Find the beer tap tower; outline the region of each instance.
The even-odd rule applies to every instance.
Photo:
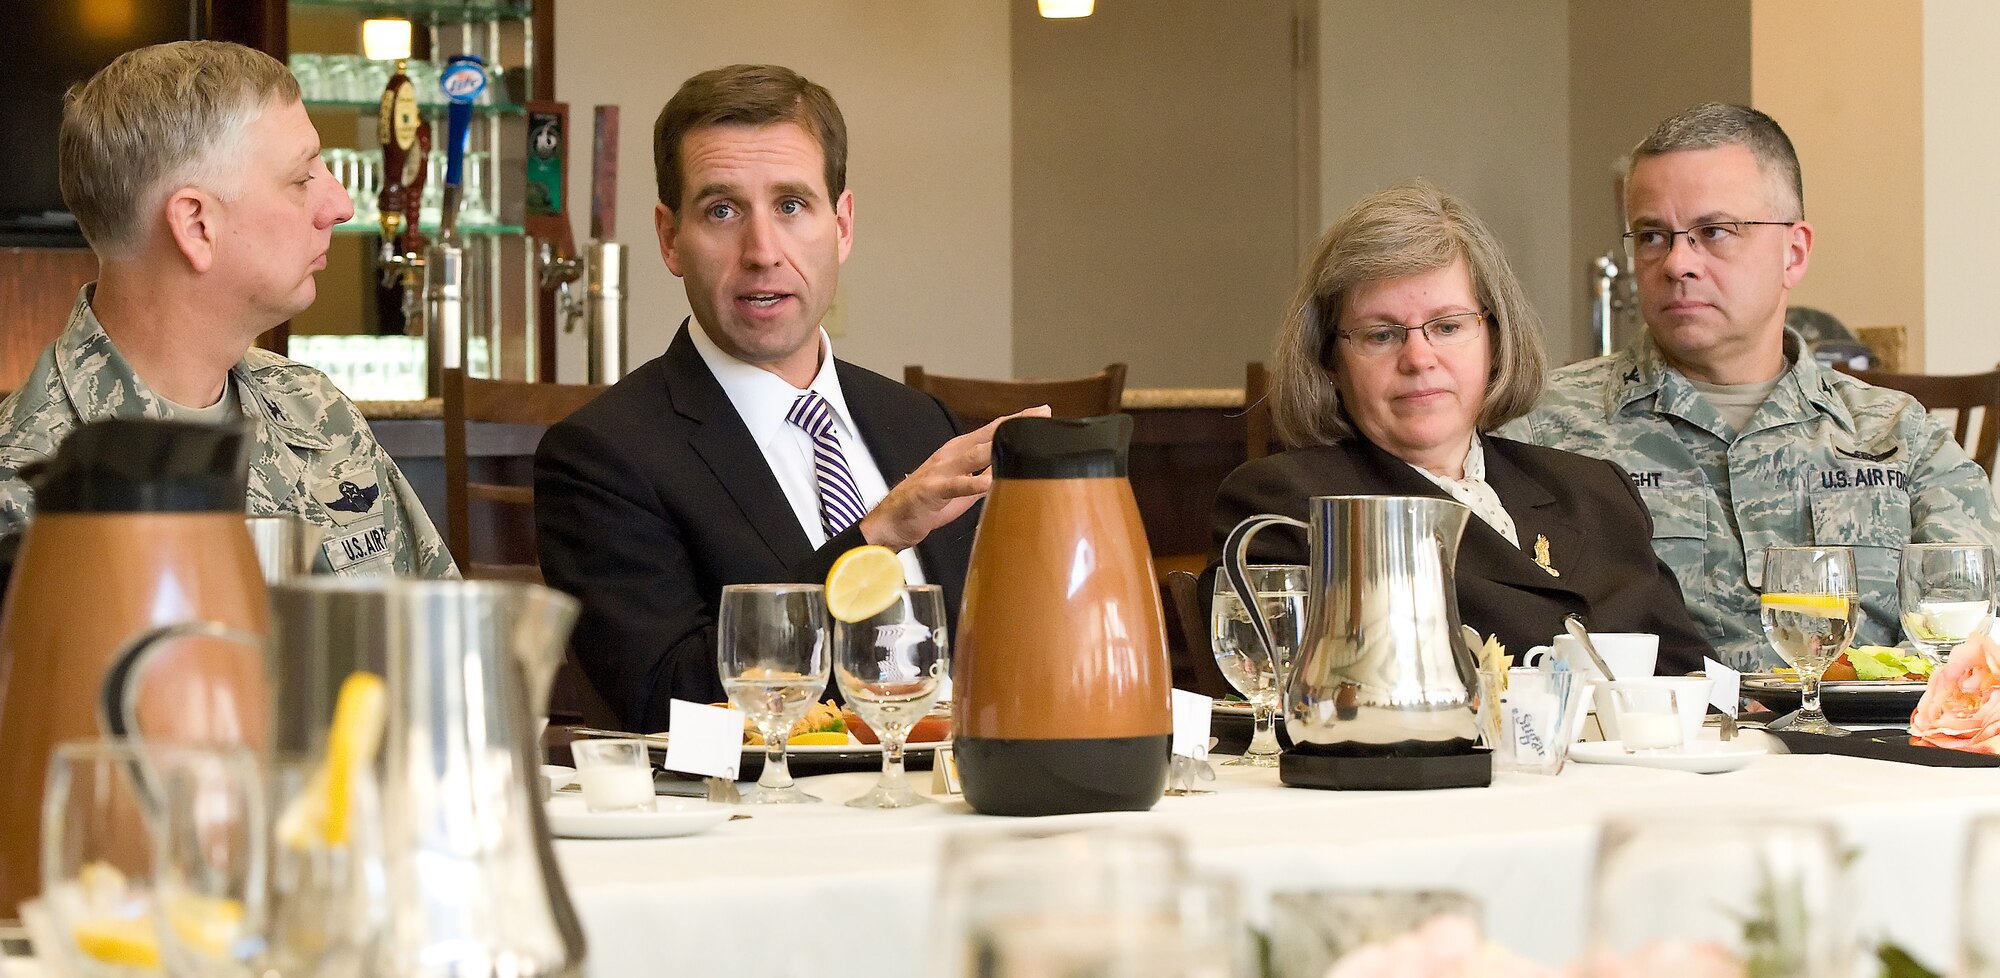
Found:
[[[627,248],[615,240],[617,184],[618,106],[596,106],[594,113],[592,188],[590,218],[591,242],[580,255],[573,255],[567,218],[563,216],[553,241],[545,241],[540,252],[542,287],[555,293],[556,319],[564,333],[574,333],[582,324],[587,336],[586,383],[615,384],[630,368],[626,329],[625,286],[627,275]]]
[[[464,54],[452,56],[441,74],[441,85],[448,100],[446,162],[438,239],[423,252],[423,326],[427,342],[426,396],[441,396],[443,370],[464,368],[466,344],[464,294],[466,274],[465,252],[458,238],[457,219],[463,192],[463,168],[474,103],[488,83],[484,65],[479,56]]]

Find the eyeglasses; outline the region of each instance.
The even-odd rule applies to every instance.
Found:
[[[1753,226],[1793,226],[1797,221],[1723,221],[1699,224],[1684,230],[1664,228],[1644,228],[1626,232],[1622,236],[1638,260],[1659,261],[1671,253],[1675,239],[1685,234],[1694,250],[1725,261],[1739,252],[1744,240],[1744,229]]]
[[[1463,345],[1481,334],[1481,327],[1489,317],[1484,312],[1468,312],[1439,317],[1416,326],[1405,326],[1397,324],[1380,324],[1336,331],[1339,337],[1347,340],[1360,355],[1368,357],[1386,355],[1401,349],[1406,343],[1411,332],[1422,331],[1432,345],[1442,347]]]

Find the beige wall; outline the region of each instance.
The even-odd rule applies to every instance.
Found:
[[[1077,376],[1118,360],[1128,363],[1130,386],[1241,386],[1245,361],[1265,356],[1293,281],[1297,204],[1294,157],[1293,5],[1275,0],[1246,4],[1193,0],[1100,3],[1094,16],[1073,22],[1041,19],[1030,2],[1011,2],[1013,76],[1014,368],[1021,377]],[[1002,375],[997,364],[976,371],[981,376]]]
[[[850,132],[849,186],[855,193],[856,244],[841,277],[839,355],[898,378],[905,362],[923,363],[950,372],[1008,375],[1012,369],[1008,8],[988,0],[904,0],[862,3],[716,3],[699,0],[591,0],[558,5],[557,93],[572,106],[571,200],[576,232],[587,235],[590,106],[621,105],[619,239],[632,247],[631,321],[632,359],[640,363],[661,353],[688,309],[682,285],[663,267],[653,229],[652,120],[683,79],[704,69],[736,62],[781,62],[829,88],[842,107]],[[565,380],[580,376],[582,349],[574,336],[562,352]]]
[[[1320,151],[1322,227],[1331,223],[1360,198],[1410,176],[1427,176],[1468,201],[1498,236],[1547,329],[1552,360],[1567,359],[1573,258],[1570,246],[1570,163],[1566,149],[1569,123],[1568,10],[1563,0],[1320,0]]]
[[[1923,16],[1923,153],[1924,359],[1919,365],[1925,372],[1950,374],[1985,371],[2000,361],[2000,317],[1989,284],[2000,265],[2000,179],[1996,179],[1995,161],[2000,159],[2000,86],[1995,85],[1990,65],[1992,49],[2000,40],[2000,5],[1987,0],[1925,0]]]
[[[1620,249],[1623,220],[1618,185],[1623,173],[1617,164],[1658,121],[1689,106],[1710,100],[1743,103],[1750,101],[1750,0],[1681,0],[1672,4],[1648,0],[1569,0],[1569,180],[1571,258],[1565,280],[1571,356],[1583,359],[1597,350],[1590,313],[1591,261],[1609,250]]]
[[[1895,0],[1754,0],[1752,7],[1752,95],[1756,106],[1776,118],[1793,140],[1802,162],[1807,215],[1817,232],[1808,274],[1792,295],[1792,304],[1821,308],[1851,327],[1900,323],[1910,327],[1911,352],[1922,362],[1922,326],[1925,317],[1924,144],[1924,7]]]

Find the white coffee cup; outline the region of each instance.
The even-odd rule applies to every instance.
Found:
[[[1709,700],[1713,680],[1705,677],[1673,677],[1647,676],[1640,678],[1598,684],[1594,692],[1595,707],[1606,740],[1619,740],[1616,705],[1611,690],[1621,688],[1666,688],[1674,691],[1684,747],[1694,744],[1703,724],[1703,719]],[[1612,667],[1616,672],[1620,668],[1615,662]]]
[[[1653,675],[1658,653],[1658,635],[1648,633],[1590,632],[1592,643],[1619,680],[1642,678]],[[1555,637],[1550,645],[1537,646],[1529,650],[1523,660],[1524,665],[1537,668],[1549,668],[1546,664],[1550,656],[1558,656],[1573,669],[1592,679],[1606,679],[1591,660],[1589,655],[1571,635],[1564,634]]]

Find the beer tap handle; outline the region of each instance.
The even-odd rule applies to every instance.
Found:
[[[487,85],[487,80],[483,61],[475,55],[453,55],[441,76],[440,84],[448,100],[446,160],[443,208],[440,223],[440,235],[444,241],[456,240],[457,217],[462,193],[462,171],[473,112],[473,104]]]

